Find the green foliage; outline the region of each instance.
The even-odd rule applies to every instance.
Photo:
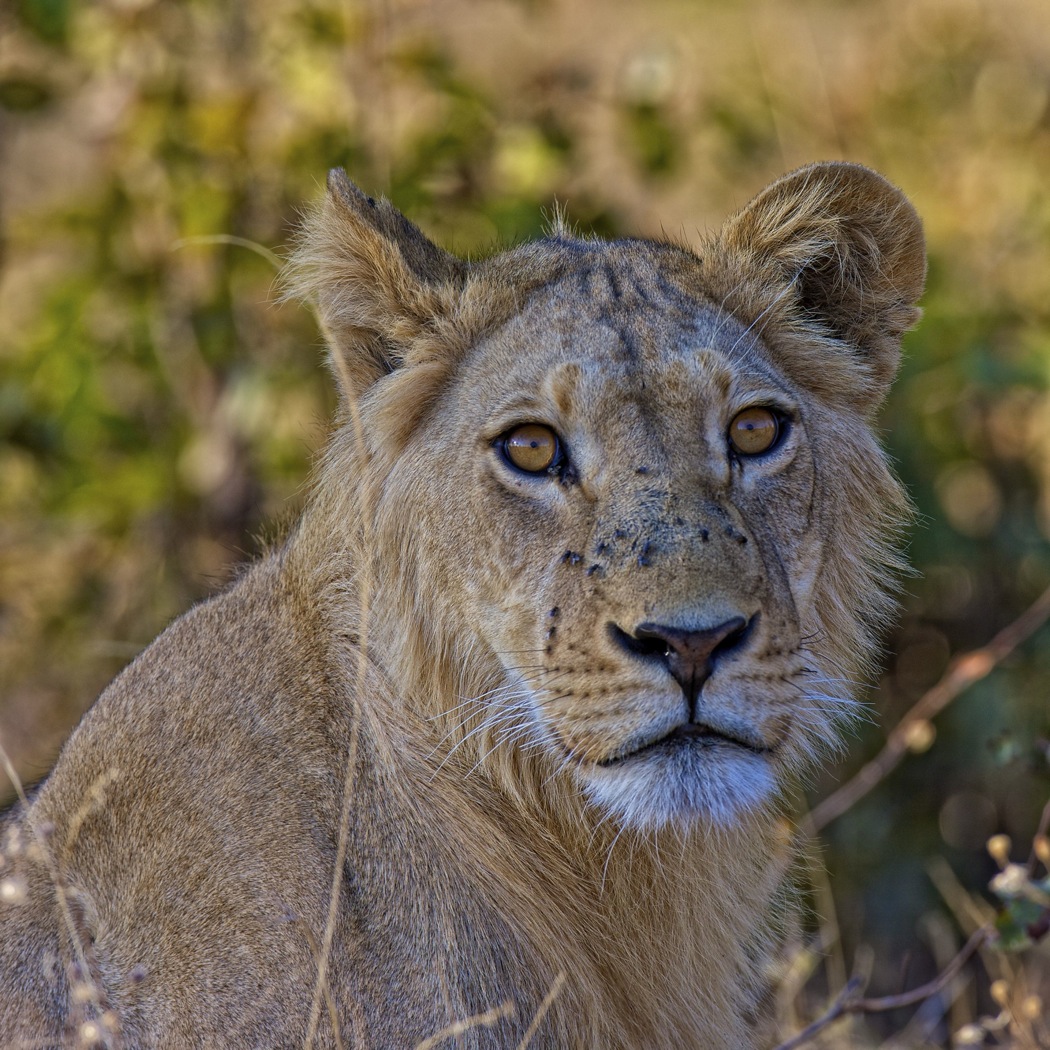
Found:
[[[64,44],[68,37],[70,18],[70,0],[16,0],[16,9],[18,18],[27,29],[49,43],[56,44]]]

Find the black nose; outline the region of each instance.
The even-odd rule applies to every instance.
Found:
[[[682,628],[648,622],[641,624],[630,634],[613,625],[613,635],[619,643],[633,653],[659,658],[682,688],[692,711],[704,683],[711,675],[717,660],[738,647],[745,641],[754,620],[749,621],[741,616],[735,616],[714,627],[701,629]]]

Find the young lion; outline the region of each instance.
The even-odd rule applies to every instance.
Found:
[[[906,502],[876,442],[871,421],[897,367],[901,334],[915,321],[926,268],[921,224],[905,197],[877,174],[852,164],[813,164],[775,182],[694,252],[667,243],[578,239],[564,232],[475,263],[439,250],[387,202],[371,200],[334,171],[325,203],[307,223],[292,269],[294,291],[317,302],[343,404],[305,514],[284,545],[172,625],[98,698],[28,807],[8,815],[0,874],[0,1030],[4,1045],[164,1047],[467,1047],[748,1048],[769,1043],[768,973],[790,912],[781,793],[795,771],[825,750],[892,604],[886,593]]]

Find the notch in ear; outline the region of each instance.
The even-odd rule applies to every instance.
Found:
[[[387,200],[370,198],[349,180],[341,168],[329,172],[326,199],[306,217],[285,275],[286,295],[313,302],[345,397],[358,399],[376,380],[404,364],[424,334],[434,335],[444,319],[451,322],[467,272],[468,264],[435,245]]]
[[[774,316],[753,319],[763,328],[780,320],[836,339],[855,351],[853,381],[869,407],[880,403],[899,365],[901,335],[916,323],[921,313],[915,305],[924,290],[926,267],[925,242],[920,218],[904,194],[876,172],[855,163],[825,162],[801,168],[772,183],[724,226],[719,240],[726,256],[739,260],[735,268],[753,290],[756,281],[772,287],[777,297],[763,308]]]

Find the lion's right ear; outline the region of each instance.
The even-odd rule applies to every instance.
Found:
[[[284,279],[288,295],[314,302],[346,398],[357,399],[380,377],[403,365],[418,337],[452,316],[467,273],[467,264],[436,246],[386,199],[371,199],[349,181],[343,169],[333,169],[328,175],[328,192],[323,202],[306,218]]]
[[[902,333],[917,323],[926,270],[925,245],[921,221],[904,194],[876,172],[854,163],[827,162],[809,165],[775,181],[724,226],[720,239],[722,258],[731,261],[726,304],[743,303],[741,314],[760,327],[801,325],[837,341],[840,352],[831,354],[822,346],[799,347],[791,354],[792,365],[807,385],[853,401],[869,411],[880,403],[898,367]]]

